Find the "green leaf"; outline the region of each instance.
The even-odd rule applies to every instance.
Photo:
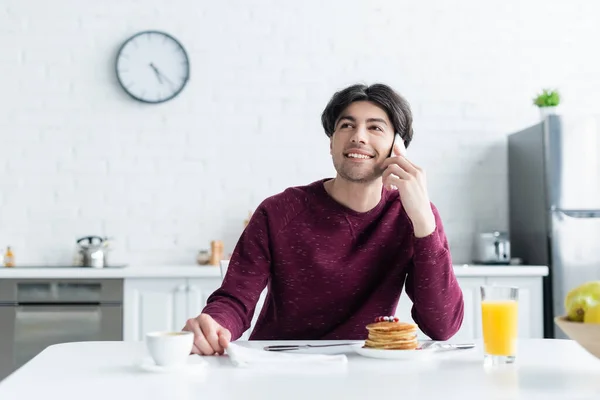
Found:
[[[543,89],[533,100],[533,104],[539,107],[544,107],[557,106],[560,102],[560,95],[558,91],[549,89]]]

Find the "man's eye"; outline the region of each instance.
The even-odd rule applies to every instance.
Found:
[[[351,128],[352,126],[352,125],[348,123],[344,123],[339,127],[343,129],[347,128]]]
[[[370,128],[378,131],[384,131],[378,126],[373,126]]]

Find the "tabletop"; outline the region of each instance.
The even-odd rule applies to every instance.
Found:
[[[522,339],[519,343],[516,364],[494,368],[484,367],[482,345],[478,340],[474,349],[449,351],[425,360],[385,360],[368,358],[358,355],[351,346],[314,350],[309,352],[338,354],[345,353],[348,361],[343,368],[323,369],[306,367],[303,371],[282,369],[266,371],[258,369],[234,367],[227,356],[201,357],[209,362],[207,367],[195,373],[155,373],[141,370],[136,363],[147,355],[143,342],[84,342],[60,344],[49,347],[0,383],[0,399],[88,399],[173,399],[177,400],[198,399],[347,399],[492,399],[600,399],[600,361],[589,354],[576,343],[570,340]],[[261,348],[267,345],[290,343],[289,342],[235,342],[241,346]]]

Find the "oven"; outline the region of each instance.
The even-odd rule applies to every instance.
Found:
[[[0,381],[50,345],[68,342],[89,341],[122,341],[122,315],[123,279],[0,279]]]

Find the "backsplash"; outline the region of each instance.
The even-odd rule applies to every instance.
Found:
[[[226,254],[232,251],[247,216],[263,199],[290,186],[305,184],[334,174],[327,139],[320,124],[320,114],[333,92],[355,82],[389,84],[410,100],[415,116],[415,138],[408,151],[412,160],[427,169],[431,199],[441,212],[456,263],[470,260],[474,232],[507,228],[506,134],[540,119],[530,100],[542,87],[558,87],[564,96],[564,112],[597,112],[595,95],[600,89],[599,58],[594,49],[600,30],[595,17],[600,14],[600,2],[582,2],[577,10],[560,0],[460,1],[305,1],[301,2],[259,1],[198,2],[189,0],[90,2],[63,0],[30,3],[19,0],[4,0],[0,6],[0,188],[0,246],[12,245],[17,264],[43,264],[71,262],[77,237],[94,234],[115,237],[113,261],[137,264],[193,264],[199,249],[209,249],[211,239],[224,240]],[[176,99],[160,105],[144,105],[129,98],[118,85],[113,66],[118,48],[131,34],[150,29],[162,30],[178,38],[190,56],[191,82]]]

